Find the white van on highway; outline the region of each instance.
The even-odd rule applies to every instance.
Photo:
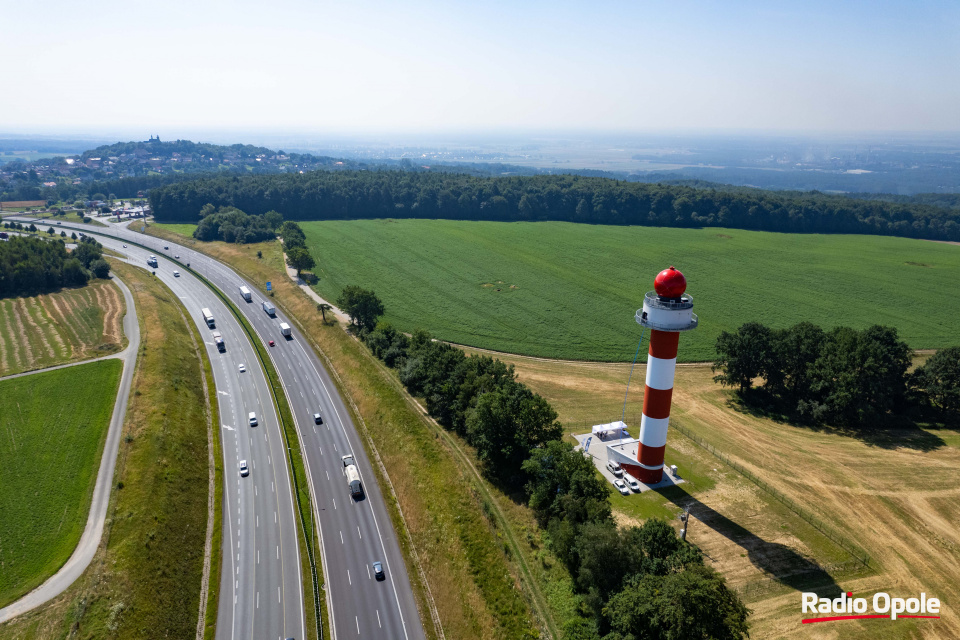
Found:
[[[249,415],[249,426],[254,427],[258,425],[258,421],[255,412],[250,412]]]

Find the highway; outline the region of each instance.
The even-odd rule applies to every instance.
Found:
[[[145,245],[160,261],[158,275],[166,279],[175,267],[167,258],[177,255],[234,301],[266,346],[271,339],[276,346],[267,348],[285,390],[301,441],[322,547],[322,559],[333,637],[339,640],[372,637],[421,640],[425,636],[400,548],[383,497],[353,421],[328,372],[293,323],[278,309],[275,318],[264,312],[260,303],[265,299],[258,287],[244,280],[225,265],[191,249],[112,225],[108,228],[70,224],[98,236],[106,247],[145,258],[146,252],[136,248],[125,249],[107,236]],[[365,495],[357,501],[350,497],[340,456],[353,454],[362,480]],[[230,613],[225,594],[232,593],[226,576],[221,589],[218,637],[252,637],[248,634],[225,634],[224,624]],[[187,307],[199,314],[199,306],[209,306],[218,320],[227,312],[211,295],[198,291]],[[379,560],[385,568],[385,580],[377,581],[373,576],[372,563]],[[252,302],[245,302],[238,293],[242,284],[252,290]],[[280,335],[279,323],[291,324],[293,334],[287,339]],[[228,357],[237,337],[223,333],[228,343]],[[225,563],[234,550],[224,543]],[[313,414],[320,413],[324,424],[314,424]],[[256,360],[246,355],[249,372]],[[225,455],[229,455],[230,441],[225,437]],[[216,362],[223,357],[213,351],[210,356]],[[242,590],[238,597],[250,595]],[[256,638],[275,636],[256,634]]]
[[[158,254],[157,275],[183,303],[201,335],[211,363],[220,410],[224,465],[223,569],[221,576],[217,638],[305,638],[304,601],[294,507],[285,446],[267,381],[245,332],[220,299],[201,281],[182,268],[180,277],[173,276],[175,264]],[[104,246],[129,256],[129,263],[145,268],[148,252],[133,246],[124,249],[119,241],[100,238]],[[201,308],[210,308],[215,319],[216,329],[209,328],[202,318]],[[212,336],[214,329],[222,334],[227,348],[222,354],[216,347]],[[247,460],[250,475],[240,477],[239,460]],[[250,427],[248,417],[249,412],[255,412],[259,426]],[[246,372],[240,372],[239,364],[245,364]]]

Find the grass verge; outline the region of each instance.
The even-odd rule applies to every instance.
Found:
[[[195,637],[197,630],[207,517],[209,480],[207,438],[208,407],[204,397],[203,371],[190,335],[199,343],[199,334],[184,318],[179,301],[155,278],[131,266],[114,263],[114,271],[129,285],[137,304],[142,342],[133,382],[103,538],[91,565],[71,587],[52,601],[0,627],[0,638],[122,638]]]
[[[115,402],[122,365],[119,360],[108,360],[0,381],[0,428],[5,444],[0,449],[0,538],[0,607],[9,604],[41,584],[64,564],[73,552],[84,529],[110,419]]]

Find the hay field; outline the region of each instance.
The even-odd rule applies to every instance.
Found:
[[[123,343],[121,322],[125,311],[125,303],[119,289],[110,282],[96,280],[83,287],[30,297],[0,299],[0,376],[8,375],[109,354],[121,350]]]

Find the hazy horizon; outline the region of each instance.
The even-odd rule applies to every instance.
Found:
[[[103,136],[128,131],[183,138],[202,131],[336,137],[449,136],[453,134],[568,132],[639,135],[861,135],[960,132],[960,5],[949,2],[811,2],[785,6],[759,2],[605,3],[490,2],[484,5],[436,2],[343,4],[294,1],[266,4],[242,0],[234,2],[135,4],[113,0],[81,5],[60,0],[39,4],[0,0],[5,22],[14,26],[0,43],[0,51],[10,63],[5,71],[9,91],[0,105],[0,131]]]

